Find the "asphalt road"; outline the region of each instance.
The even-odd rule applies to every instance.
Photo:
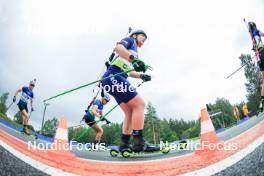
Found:
[[[0,175],[3,176],[15,176],[13,175],[20,176],[46,176],[48,175],[32,167],[26,163],[21,160],[17,158],[8,151],[1,146],[0,147]]]
[[[264,175],[264,143],[256,148],[253,152],[237,163],[230,167],[216,174],[216,176],[229,175],[253,176],[257,175],[261,176]],[[32,167],[26,163],[19,159],[14,156],[9,152],[0,145],[0,176],[13,175],[31,175],[46,176],[46,174]],[[81,157],[85,159],[90,159],[108,161],[135,161],[163,159],[164,158],[181,156],[193,152],[191,151],[173,151],[167,154],[153,154],[137,156],[127,159],[121,157],[113,158],[110,156],[109,151],[77,151],[75,148],[73,151],[76,155]],[[249,129],[264,119],[263,115],[260,117],[254,117],[242,124],[233,128],[227,130],[217,135],[222,140],[227,140],[236,136],[240,134]],[[34,141],[33,139],[20,133],[6,127],[0,124],[0,129],[2,129],[22,140],[26,142]],[[46,143],[46,141],[36,140],[37,143]]]
[[[136,161],[141,160],[139,161],[146,160],[152,160],[163,159],[185,155],[193,152],[193,150],[178,150],[170,151],[170,153],[166,154],[159,153],[142,155],[130,157],[131,158],[124,158],[119,155],[119,156],[115,158],[110,156],[110,155],[109,151],[100,151],[102,152],[94,151],[90,151],[78,150],[74,149],[73,152],[78,156],[85,159],[99,160],[104,161]],[[246,131],[254,126],[264,119],[264,114],[263,114],[258,117],[253,117],[244,123],[229,129],[217,135],[218,136],[220,140],[225,141],[234,137]],[[189,141],[190,146],[191,146],[195,145],[198,141]]]
[[[261,145],[257,147],[254,151],[238,162],[230,167],[214,175],[217,176],[227,176],[225,175],[232,176],[263,176],[264,174],[264,143],[261,144]]]
[[[173,150],[171,151],[167,154],[162,154],[161,152],[157,153],[147,154],[134,156],[129,158],[123,158],[123,157],[119,155],[118,157],[111,157],[110,154],[109,150],[99,151],[77,150],[78,149],[74,146],[72,152],[79,157],[84,159],[88,159],[104,161],[112,161],[116,162],[123,161],[121,162],[130,161],[139,161],[154,160],[163,159],[185,155],[193,152],[193,150]],[[219,139],[225,141],[234,137],[242,133],[251,128],[264,119],[264,114],[262,114],[258,117],[253,117],[244,123],[229,129],[223,132],[218,134]],[[37,144],[42,143],[47,144],[47,142],[46,141],[38,140],[34,140],[30,137],[24,135],[19,132],[15,131],[12,129],[8,128],[1,124],[0,125],[0,129],[2,129],[12,135],[26,142],[31,142],[36,141]],[[199,141],[190,141],[190,145],[194,145]]]

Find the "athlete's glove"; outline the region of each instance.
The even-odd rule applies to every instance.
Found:
[[[33,106],[32,108],[31,106],[31,112],[35,111],[34,110]]]
[[[151,81],[151,76],[149,75],[144,74],[140,74],[140,77],[144,82]]]
[[[100,117],[100,121],[105,121],[107,123],[105,124],[110,124],[111,122],[104,117]]]
[[[130,58],[132,60],[132,64],[136,72],[144,72],[145,73],[146,72],[146,68],[147,68],[144,62],[136,58],[133,57],[135,56],[131,55]]]
[[[13,97],[13,101],[15,104],[16,100],[16,96]]]
[[[107,125],[111,123],[109,120],[105,119],[105,121]]]
[[[105,65],[107,68],[107,70],[110,66],[110,64],[108,60],[107,62],[106,60]]]

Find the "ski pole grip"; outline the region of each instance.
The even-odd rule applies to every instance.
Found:
[[[146,69],[148,69],[152,71],[153,71],[153,67],[152,67],[148,65],[146,65]]]

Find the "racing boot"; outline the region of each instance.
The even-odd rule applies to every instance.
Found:
[[[121,143],[119,147],[119,151],[122,152],[124,150],[128,150],[126,149],[130,150],[130,136],[132,135],[122,134],[121,139]]]
[[[25,125],[24,124],[23,133],[27,134],[25,135],[30,135],[30,133],[27,126]]]
[[[142,130],[134,130],[133,133],[133,142],[132,147],[131,147],[134,152],[142,152],[140,151],[149,152],[153,152],[161,150],[159,146],[152,144],[151,144],[146,141],[145,140],[142,133]]]
[[[146,141],[145,140],[143,136],[133,136],[133,141],[132,150],[135,152],[139,152],[143,151],[144,152],[152,152],[159,151],[161,150],[160,146],[153,144],[150,143]]]

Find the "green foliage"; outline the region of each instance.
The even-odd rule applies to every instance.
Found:
[[[6,114],[4,114],[0,113],[0,119],[4,120],[9,123],[17,127],[18,128],[23,128],[23,125],[19,124],[12,120],[8,118]],[[29,125],[29,130],[30,128],[33,132],[34,130],[33,126]]]
[[[211,104],[211,102],[209,105],[212,110],[212,112],[222,112],[222,114],[213,118],[213,123],[215,128],[217,129],[222,127],[226,127],[234,123],[235,123],[236,119],[233,116],[232,106],[228,99],[222,98],[217,98],[215,102],[216,103]]]
[[[0,113],[0,117],[1,119],[6,121],[12,124],[14,124],[14,122],[10,119],[7,117],[7,115],[1,112]]]
[[[117,123],[112,123],[109,125],[103,125],[104,133],[104,135],[102,137],[102,141],[106,143],[107,144],[120,144],[120,138],[122,131],[122,125]]]
[[[199,120],[194,121],[184,121],[183,119],[179,120],[171,119],[167,120],[165,119],[161,120],[158,116],[156,110],[149,102],[146,108],[147,111],[145,115],[144,130],[144,136],[147,141],[153,143],[160,143],[160,141],[166,142],[166,141],[170,142],[185,138],[191,138],[198,137],[200,132],[200,124]],[[111,125],[103,125],[104,133],[101,141],[106,143],[108,145],[120,145],[120,138],[122,130],[122,124],[114,123],[109,124]],[[90,127],[86,126],[86,127],[73,128],[69,128],[69,140],[73,140],[77,141],[81,143],[92,143],[95,139],[95,134],[94,130]]]
[[[169,141],[174,141],[179,139],[179,137],[176,132],[176,129],[172,128],[171,127],[169,122],[165,119],[164,118],[161,122],[160,120],[160,135],[159,133],[160,138],[159,140],[164,142]]]
[[[87,127],[69,128],[69,140],[73,140],[77,141],[81,143],[89,143],[94,142],[95,138],[95,134],[94,130],[90,127],[86,126]],[[120,138],[122,130],[121,125],[117,123],[112,123],[109,125],[102,125],[102,127],[104,131],[101,141],[107,144],[119,144],[120,142]]]
[[[19,124],[23,125],[23,115],[21,111],[18,111],[14,117],[14,122],[15,122]]]
[[[7,109],[6,105],[6,101],[8,98],[9,93],[3,93],[0,97],[0,112],[4,114],[5,112],[6,114]]]
[[[148,103],[147,108],[147,113],[145,114],[144,129],[144,135],[146,139],[150,142],[155,144],[159,143],[160,133],[160,118],[159,120],[156,113],[156,109],[150,104],[152,103]]]
[[[53,119],[45,121],[44,126],[43,124],[42,134],[46,136],[53,137],[55,135],[58,124],[58,120],[55,116]]]
[[[250,62],[251,60],[251,56],[249,55],[241,54],[241,55],[239,58],[241,62],[241,66],[242,65],[246,63],[248,64],[244,67],[245,76],[247,80],[247,81],[245,84],[247,92],[248,107],[253,113],[257,111],[259,107],[259,105],[261,98],[261,77],[259,67],[257,66],[252,62]]]

